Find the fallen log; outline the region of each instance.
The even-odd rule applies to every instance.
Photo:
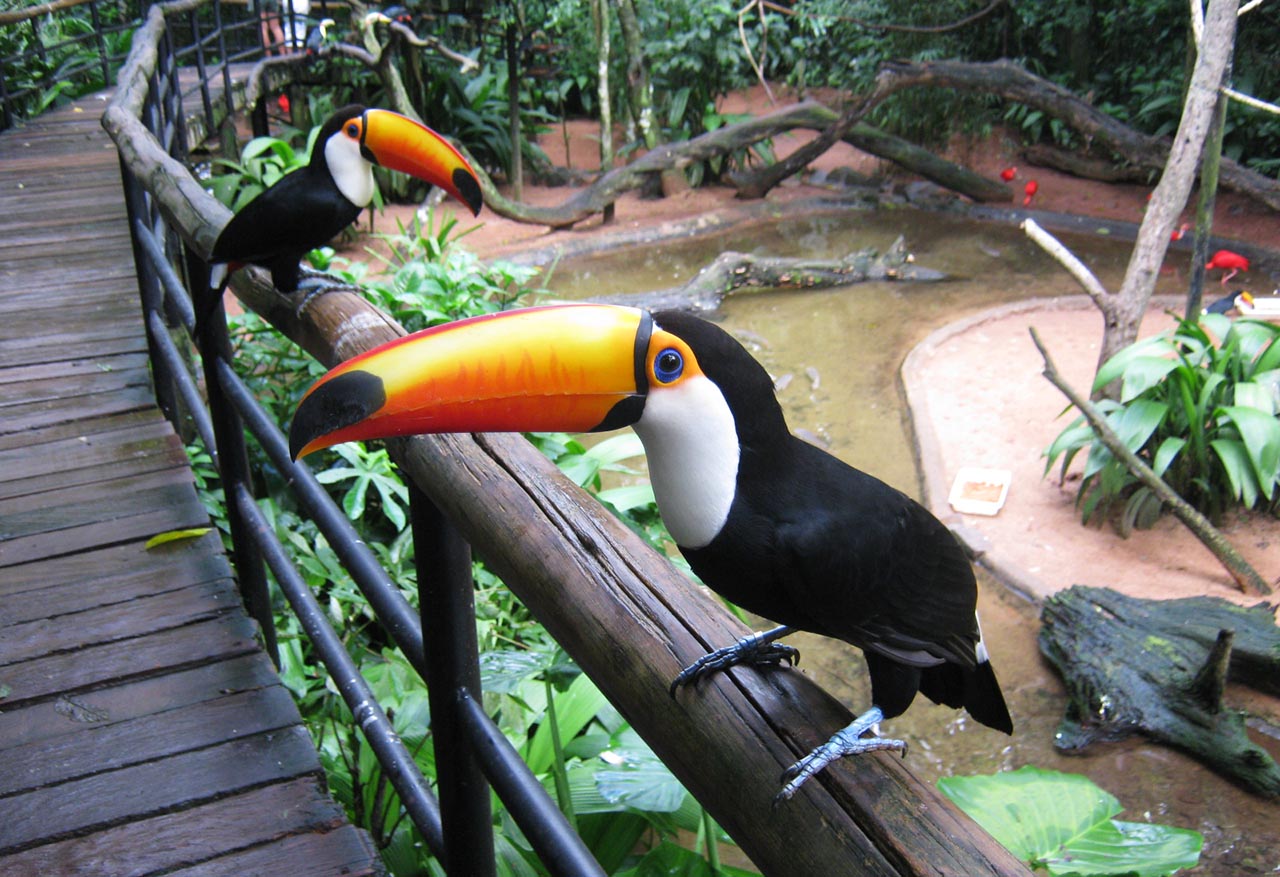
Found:
[[[837,260],[818,260],[806,258],[768,258],[730,251],[724,252],[685,284],[654,291],[592,297],[593,301],[657,310],[674,309],[698,313],[716,311],[726,296],[743,289],[778,289],[801,290],[819,289],[870,281],[905,281],[926,282],[944,280],[948,276],[932,269],[914,265],[903,238],[899,237],[882,255],[871,249],[855,252]]]
[[[1276,627],[1272,608],[1264,603],[1245,608],[1217,598],[1205,597],[1163,601],[1135,599],[1105,588],[1074,586],[1049,598],[1042,609],[1039,650],[1062,675],[1068,690],[1068,704],[1054,741],[1057,749],[1077,753],[1098,742],[1114,741],[1136,734],[1182,749],[1255,794],[1280,797],[1280,768],[1267,752],[1249,741],[1243,713],[1224,707],[1221,697],[1227,679],[1274,694],[1280,689],[1280,630]]]
[[[1064,88],[1034,75],[1012,61],[1002,60],[988,63],[949,61],[916,62],[894,61],[882,64],[880,76],[898,78],[900,88],[906,84],[952,88],[999,96],[1041,111],[1065,123],[1073,129],[1116,153],[1132,166],[1154,171],[1157,177],[1162,173],[1169,156],[1169,144],[1166,140],[1146,135],[1123,124]],[[1280,211],[1280,183],[1223,156],[1220,173],[1222,185]]]

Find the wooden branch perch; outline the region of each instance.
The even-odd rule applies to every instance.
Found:
[[[1067,397],[1070,402],[1081,411],[1097,437],[1116,458],[1125,464],[1129,471],[1154,493],[1189,528],[1223,565],[1242,592],[1269,595],[1272,589],[1211,522],[1184,500],[1143,461],[1128,449],[1107,423],[1105,419],[1089,401],[1077,393],[1059,374],[1047,350],[1035,329],[1031,328],[1030,333],[1034,344],[1044,359],[1044,376]]]

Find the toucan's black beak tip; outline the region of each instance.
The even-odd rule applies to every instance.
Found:
[[[481,187],[478,180],[469,169],[459,167],[454,170],[452,176],[452,182],[463,201],[472,212],[474,216],[478,216],[483,205],[483,196]]]
[[[299,405],[290,428],[289,441],[291,459],[296,460],[311,443],[320,438],[361,422],[382,408],[386,401],[386,392],[381,378],[366,371],[354,370],[337,376],[317,386]]]

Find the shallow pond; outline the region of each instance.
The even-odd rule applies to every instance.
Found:
[[[681,283],[725,249],[775,256],[839,256],[868,247],[883,249],[902,234],[919,264],[946,272],[953,279],[933,284],[872,283],[814,292],[757,292],[730,296],[716,318],[748,346],[779,381],[779,394],[792,429],[814,433],[838,456],[913,495],[920,494],[911,427],[899,391],[898,369],[907,353],[934,329],[987,307],[1024,298],[1077,294],[1075,283],[1016,227],[906,210],[800,220],[561,262],[550,286],[565,299],[657,289]],[[986,773],[1028,765],[1085,774],[1120,799],[1126,820],[1159,822],[1201,830],[1207,842],[1197,875],[1280,874],[1280,805],[1250,796],[1178,752],[1133,740],[1100,748],[1085,756],[1060,756],[1051,744],[1065,704],[1061,683],[1038,654],[1038,609],[989,579],[982,582],[981,611],[985,633],[1017,727],[1012,739],[978,725],[961,713],[919,699],[906,715],[885,724],[883,731],[910,742],[909,766],[929,782],[951,774]],[[820,637],[801,635],[789,639],[803,650],[802,668],[856,712],[869,704],[869,688],[858,650]],[[1102,235],[1059,235],[1110,288],[1118,288],[1131,245]],[[1178,251],[1167,258],[1157,293],[1184,295],[1187,255]]]

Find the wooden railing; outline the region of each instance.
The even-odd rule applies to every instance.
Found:
[[[663,558],[573,484],[521,437],[508,435],[451,435],[390,441],[391,454],[413,485],[417,552],[423,576],[439,574],[443,558],[453,557],[450,589],[435,602],[422,601],[423,623],[385,621],[416,667],[422,654],[456,668],[423,667],[432,692],[434,744],[456,747],[436,763],[456,765],[457,775],[440,774],[443,857],[450,874],[490,874],[493,865],[462,858],[488,846],[488,793],[470,797],[460,788],[482,773],[509,803],[542,793],[484,714],[474,673],[474,643],[467,642],[471,584],[456,571],[468,543],[523,601],[679,778],[766,875],[1025,875],[1025,868],[894,756],[874,755],[846,761],[821,773],[785,806],[771,808],[781,770],[851,719],[847,710],[797,671],[734,670],[700,685],[695,696],[669,697],[668,684],[683,665],[747,632],[717,601],[697,590]],[[229,216],[141,121],[150,116],[150,80],[162,66],[167,22],[158,8],[150,13],[103,122],[118,144],[128,186],[132,185],[145,246],[200,281],[204,258]],[[301,303],[274,290],[263,272],[240,272],[234,289],[240,300],[329,366],[403,333],[402,328],[355,293],[336,291]],[[539,852],[555,874],[600,873],[594,863],[581,859],[544,795],[530,806],[541,822]],[[204,367],[213,395],[239,395],[230,362]],[[264,446],[287,479],[305,483],[312,477],[269,439]],[[231,487],[231,503],[242,507],[245,531],[257,529],[246,487]],[[157,297],[154,286],[179,286],[178,271],[161,268],[144,299]],[[187,247],[184,261],[159,246],[176,234]],[[198,340],[207,360],[225,346],[216,335]],[[291,576],[269,546],[266,557],[282,583]],[[230,456],[222,438],[236,431],[217,430],[220,457]],[[156,324],[163,308],[153,301],[147,319]],[[251,420],[252,400],[232,403]],[[512,539],[512,521],[519,521],[520,539]],[[412,633],[395,635],[407,623]]]

